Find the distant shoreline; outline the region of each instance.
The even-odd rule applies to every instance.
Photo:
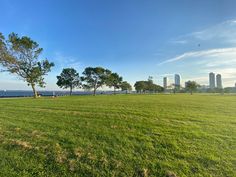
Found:
[[[34,96],[32,91],[28,90],[27,91],[21,90],[9,90],[3,91],[5,90],[0,90],[0,98],[17,98],[28,97],[32,97]],[[57,96],[65,96],[69,95],[70,92],[68,91],[38,91],[39,95],[44,97]],[[74,95],[91,95],[94,93],[91,91],[75,91],[71,94]],[[113,94],[113,91],[99,91],[98,90],[97,95],[104,94]],[[124,93],[119,91],[118,91],[115,93]]]

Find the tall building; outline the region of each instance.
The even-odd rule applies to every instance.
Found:
[[[165,91],[167,89],[168,79],[169,78],[165,77],[163,79],[163,85]]]
[[[180,75],[179,74],[175,74],[175,87],[179,87],[180,85]]]
[[[210,74],[209,72],[209,85],[210,89],[214,89],[215,87],[215,75],[212,71]]]
[[[221,74],[217,74],[216,77],[216,82],[217,88],[221,89],[222,87],[222,79]]]

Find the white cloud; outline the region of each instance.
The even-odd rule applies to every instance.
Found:
[[[170,76],[174,76],[174,73],[166,73],[164,74],[160,74],[157,76],[165,77]]]
[[[196,81],[202,84],[208,84],[208,73],[211,72],[218,73],[222,75],[223,81],[224,86],[232,86],[236,81],[236,47],[229,48],[218,48],[206,50],[197,51],[193,51],[187,52],[172,58],[166,60],[158,65],[161,68],[166,68],[167,72],[174,72],[178,73],[183,74],[185,80],[189,80],[191,79]]]
[[[61,70],[63,68],[73,67],[73,68],[77,69],[81,67],[81,62],[78,61],[78,58],[71,56],[66,56],[59,52],[56,52],[54,57],[55,63],[57,66],[57,68]]]
[[[174,44],[199,43],[197,44],[205,43],[213,45],[217,45],[221,44],[228,45],[235,45],[236,43],[236,20],[234,19],[232,20],[228,20],[224,22],[214,25],[202,30],[179,36],[172,40],[170,42]]]
[[[170,43],[177,44],[185,44],[189,42],[186,40],[173,40],[169,42],[172,42]]]
[[[158,64],[158,65],[162,65],[167,63],[176,62],[181,60],[190,59],[188,58],[205,57],[214,58],[214,57],[219,59],[219,57],[222,57],[222,60],[220,60],[210,61],[214,63],[209,63],[212,64],[218,62],[220,64],[224,63],[229,61],[225,60],[224,61],[225,57],[235,57],[235,59],[229,59],[232,61],[236,61],[236,47],[234,48],[224,48],[212,49],[199,51],[195,51],[187,52],[178,56],[168,59],[163,62]]]

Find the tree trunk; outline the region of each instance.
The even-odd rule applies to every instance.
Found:
[[[94,97],[96,94],[96,88],[94,88],[93,95]]]
[[[116,90],[114,86],[114,96],[116,94]]]
[[[34,98],[37,98],[38,96],[37,92],[35,88],[35,85],[33,84],[31,84],[32,90],[33,90]]]
[[[128,94],[128,90],[126,90],[126,94]]]
[[[70,87],[70,97],[72,94],[72,87]]]
[[[193,92],[191,89],[191,94],[192,96]]]

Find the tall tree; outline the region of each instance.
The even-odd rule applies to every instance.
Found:
[[[115,88],[114,89],[114,93],[115,95],[116,89],[119,89],[121,85],[123,78],[121,77],[116,73],[111,73],[108,77],[106,83],[107,86]]]
[[[34,41],[30,38],[26,36],[20,37],[16,34],[12,33],[8,36],[8,40],[5,40],[4,36],[0,33],[0,64],[6,69],[3,71],[11,72],[9,73],[15,74],[21,79],[26,82],[30,87],[31,85],[34,95],[35,99],[37,97],[36,84],[40,87],[44,87],[45,85],[44,76],[52,69],[50,68],[54,66],[54,63],[50,62],[46,59],[44,60],[40,60],[38,59],[43,50],[44,49],[40,48],[38,43]]]
[[[100,87],[101,87],[106,84],[108,78],[111,73],[111,71],[107,69],[105,69],[101,67],[87,67],[82,74],[83,74],[83,77],[81,77],[82,81],[83,81],[86,83],[82,86],[86,89],[93,89],[93,94],[95,97],[96,93],[96,90]]]
[[[195,81],[187,81],[186,84],[186,90],[190,92],[191,94],[192,95],[194,91],[196,91],[199,86]]]
[[[138,81],[134,84],[135,90],[138,92],[136,93],[141,93],[146,91],[148,86],[147,81]]]
[[[149,76],[149,79],[146,81],[137,81],[134,86],[136,91],[139,93],[148,91],[151,92],[163,92],[164,90],[164,88],[158,85],[154,84],[152,78],[151,80]]]
[[[132,86],[126,81],[123,81],[120,86],[122,91],[126,91],[126,94],[129,93],[127,92],[132,90]]]
[[[72,95],[72,90],[75,88],[80,86],[81,85],[80,80],[79,73],[77,73],[77,71],[73,68],[64,68],[61,73],[60,76],[57,76],[58,82],[57,80],[57,85],[61,88],[67,89],[68,87],[70,90],[70,95]]]

